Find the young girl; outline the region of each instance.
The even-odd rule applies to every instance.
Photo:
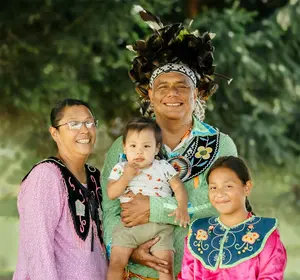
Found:
[[[258,279],[263,280],[282,280],[286,263],[286,251],[281,241],[277,227],[277,220],[272,218],[265,218],[257,216],[253,214],[247,197],[252,189],[252,184],[247,166],[240,158],[230,156],[219,158],[213,165],[209,171],[207,177],[209,188],[209,200],[219,213],[219,217],[213,217],[195,220],[191,225],[188,236],[185,242],[185,248],[181,271],[178,276],[178,280],[198,280],[202,279],[209,280],[253,280]]]
[[[126,155],[127,161],[115,165],[109,177],[107,192],[110,199],[114,199],[119,198],[121,202],[128,202],[128,198],[125,194],[130,191],[136,194],[140,193],[149,196],[172,196],[172,190],[178,203],[178,208],[168,216],[175,216],[175,220],[179,220],[179,225],[185,227],[189,221],[189,216],[187,211],[188,201],[188,197],[185,188],[178,175],[176,170],[165,160],[156,160],[155,158],[162,144],[162,135],[161,130],[154,120],[147,118],[139,118],[128,123],[123,134],[123,148]],[[153,255],[165,260],[170,264],[169,274],[159,273],[159,279],[170,280],[174,280],[173,271],[173,226],[166,224],[159,224],[149,223],[128,228],[121,223],[113,230],[111,256],[107,280],[114,280],[123,279],[124,270],[134,249],[158,235],[161,239],[151,248]]]

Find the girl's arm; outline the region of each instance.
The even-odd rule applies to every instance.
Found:
[[[284,271],[286,266],[287,258],[286,251],[280,239],[280,236],[278,230],[275,230],[269,237],[263,250],[259,256],[259,275],[258,280],[284,280]]]
[[[187,236],[184,241],[184,254],[183,256],[181,270],[178,275],[178,280],[187,280],[194,279],[194,258],[189,251],[187,247]],[[197,272],[197,276],[201,276],[200,273],[202,272]]]

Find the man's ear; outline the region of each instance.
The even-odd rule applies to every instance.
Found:
[[[56,143],[57,143],[59,138],[58,133],[58,131],[55,127],[51,126],[49,127],[49,131],[51,135],[51,136]]]
[[[195,88],[194,93],[194,101],[196,101],[198,94],[199,91],[198,88]]]
[[[152,102],[153,92],[151,87],[149,90],[148,88],[148,95],[151,102]]]
[[[251,193],[252,189],[253,186],[252,181],[251,182],[250,180],[246,182],[245,189],[245,195],[247,196]]]

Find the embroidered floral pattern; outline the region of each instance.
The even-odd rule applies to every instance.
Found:
[[[243,242],[251,244],[251,245],[255,243],[255,241],[259,238],[259,234],[255,232],[249,232],[243,236],[242,239]]]
[[[209,159],[211,155],[210,155],[213,150],[211,147],[207,147],[202,146],[198,147],[197,152],[195,155],[196,159],[197,158]]]
[[[208,239],[208,235],[206,231],[204,230],[198,230],[196,235],[196,239],[199,240],[206,240]]]

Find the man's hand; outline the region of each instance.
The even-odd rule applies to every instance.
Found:
[[[132,227],[138,225],[144,224],[149,222],[150,212],[150,201],[148,196],[144,196],[140,194],[135,195],[131,193],[132,194],[128,194],[125,196],[131,195],[132,199],[131,198],[130,202],[120,204],[122,209],[121,215],[121,219],[123,223],[126,227]]]
[[[147,266],[156,270],[159,272],[162,272],[167,274],[169,273],[168,268],[168,262],[152,255],[150,252],[150,248],[159,241],[159,237],[157,237],[141,245],[132,252],[131,259],[136,263],[138,263],[142,265]]]

